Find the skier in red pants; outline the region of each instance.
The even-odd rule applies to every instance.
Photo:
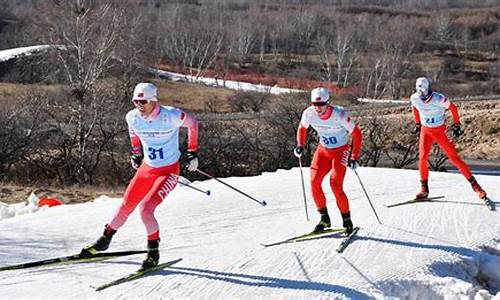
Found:
[[[324,88],[317,88],[311,91],[311,105],[303,113],[297,133],[297,146],[294,151],[295,156],[299,158],[302,156],[306,139],[307,128],[311,126],[317,131],[320,141],[313,158],[311,166],[311,187],[313,196],[317,209],[321,216],[320,222],[316,226],[314,231],[319,232],[331,226],[331,222],[327,209],[325,195],[321,185],[325,176],[331,171],[330,186],[335,196],[337,205],[341,213],[346,234],[350,234],[353,229],[348,199],[343,189],[343,184],[347,165],[355,170],[359,158],[362,140],[361,130],[354,123],[342,106],[328,105],[329,91]],[[349,158],[348,134],[352,134],[353,146],[351,157]]]
[[[134,90],[133,101],[135,108],[127,113],[126,119],[132,146],[131,165],[137,171],[126,189],[123,202],[110,222],[105,227],[103,235],[94,243],[82,249],[81,256],[89,256],[107,249],[115,232],[122,226],[136,207],[140,204],[140,214],[147,231],[147,256],[142,265],[142,269],[153,267],[159,264],[159,226],[154,214],[156,208],[176,186],[180,170],[179,163],[179,127],[186,127],[188,131],[188,167],[189,171],[196,171],[198,164],[197,154],[198,142],[198,124],[194,118],[179,109],[167,106],[162,106],[158,103],[156,87],[150,83],[139,83]]]
[[[452,163],[470,183],[473,189],[477,194],[480,199],[486,200],[487,194],[481,187],[473,176],[468,166],[459,156],[454,144],[446,135],[445,114],[446,109],[450,111],[452,115],[454,123],[452,127],[452,133],[454,137],[459,137],[462,133],[459,115],[457,107],[452,103],[442,94],[431,90],[430,84],[428,78],[421,77],[416,80],[416,92],[410,98],[414,119],[416,124],[414,132],[420,134],[419,141],[419,168],[421,180],[421,190],[416,196],[417,199],[423,199],[427,198],[429,194],[428,181],[429,174],[428,165],[428,159],[433,144],[437,143],[448,157]]]

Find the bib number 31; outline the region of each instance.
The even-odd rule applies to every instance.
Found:
[[[149,154],[148,155],[151,160],[154,160],[158,158],[162,159],[164,158],[163,149],[163,148],[156,149],[151,147],[149,147],[148,150]]]

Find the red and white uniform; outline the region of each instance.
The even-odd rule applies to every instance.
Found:
[[[451,162],[456,166],[466,179],[470,178],[472,174],[469,168],[459,156],[453,142],[446,136],[445,114],[446,110],[450,110],[455,124],[460,124],[460,120],[457,107],[444,96],[440,93],[432,92],[427,99],[422,100],[416,92],[410,98],[414,119],[416,123],[421,123],[422,126],[419,141],[419,168],[421,180],[428,180],[429,175],[428,164],[429,155],[433,144],[437,143],[448,157]]]
[[[180,172],[179,159],[180,155],[179,146],[179,127],[188,127],[188,151],[197,151],[198,145],[198,124],[194,118],[177,108],[156,104],[152,113],[147,117],[142,116],[140,112],[136,109],[129,111],[126,117],[133,151],[135,153],[143,152],[144,158],[143,162],[130,182],[125,192],[124,200],[109,225],[112,229],[117,230],[123,225],[136,206],[141,203],[140,209],[141,217],[146,227],[149,240],[156,240],[159,236],[159,228],[158,223],[154,216],[154,210],[176,186]]]
[[[353,137],[353,146],[351,158],[355,160],[359,158],[362,140],[361,132],[359,128],[348,115],[344,108],[337,106],[328,106],[326,112],[321,116],[316,113],[314,107],[310,106],[303,112],[300,124],[297,133],[297,145],[301,146],[305,145],[307,129],[310,126],[317,131],[320,141],[313,158],[311,166],[311,186],[314,201],[318,210],[326,207],[326,199],[321,185],[324,178],[328,172],[332,171],[330,179],[330,186],[336,198],[337,204],[341,213],[345,213],[349,211],[349,205],[347,197],[343,189],[343,185],[349,153],[348,137],[350,133]]]

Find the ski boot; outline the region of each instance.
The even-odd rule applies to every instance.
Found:
[[[470,183],[474,192],[476,192],[479,198],[483,200],[486,199],[487,195],[486,193],[478,183],[474,177],[472,175],[468,180]]]
[[[159,262],[159,239],[155,239],[157,240],[148,240],[147,250],[147,254],[146,258],[142,263],[142,265],[140,269],[141,271],[144,270],[157,266]]]
[[[428,181],[426,180],[421,180],[421,190],[420,192],[416,194],[415,199],[418,200],[425,199],[427,198],[429,194]]]
[[[315,228],[313,232],[319,232],[323,231],[327,228],[331,227],[331,221],[327,211],[327,208],[325,207],[317,211],[321,214],[321,218],[320,221],[315,227]]]
[[[343,226],[345,230],[345,234],[348,235],[349,235],[352,233],[353,229],[353,224],[351,220],[350,213],[351,212],[347,212],[341,214],[343,221]]]
[[[105,225],[105,229],[102,236],[98,238],[96,242],[83,248],[81,251],[80,256],[84,258],[92,256],[96,254],[101,251],[107,250],[113,236],[116,232],[116,230],[112,229],[109,225]]]

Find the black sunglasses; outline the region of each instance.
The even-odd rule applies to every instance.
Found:
[[[328,102],[313,102],[312,105],[315,106],[324,106],[328,104]]]
[[[146,105],[148,102],[148,100],[133,100],[133,103],[137,105]]]

